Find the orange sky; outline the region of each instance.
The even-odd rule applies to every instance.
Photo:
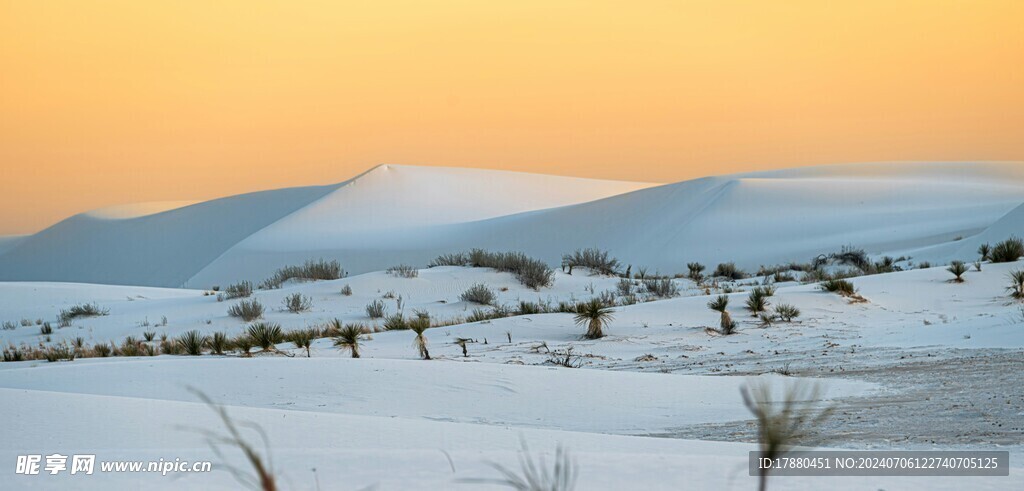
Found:
[[[468,166],[635,180],[673,181],[702,175],[809,164],[885,160],[1024,160],[1024,1],[682,1],[369,1],[98,1],[0,0],[0,234],[33,232],[79,211],[125,202],[210,198],[260,189],[340,181],[378,163]]]

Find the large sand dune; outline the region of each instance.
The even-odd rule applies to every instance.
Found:
[[[8,246],[0,255],[0,280],[46,280],[179,287],[205,287],[244,279],[261,280],[279,266],[319,257],[337,259],[352,273],[378,270],[402,261],[422,267],[435,255],[474,247],[521,250],[553,264],[573,248],[595,246],[607,249],[626,263],[664,272],[680,272],[688,261],[711,263],[734,261],[744,267],[802,260],[852,244],[874,253],[907,253],[927,260],[972,259],[978,241],[996,241],[1020,228],[1021,213],[1006,215],[1024,202],[1024,168],[1018,163],[885,163],[826,166],[705,178],[661,186],[482,170],[383,165],[342,184],[262,192],[216,200],[143,216],[100,214],[81,214]]]

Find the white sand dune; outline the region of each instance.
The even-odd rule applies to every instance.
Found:
[[[199,288],[246,279],[259,281],[280,266],[319,257],[337,259],[352,273],[379,270],[403,261],[421,267],[438,254],[475,247],[526,252],[553,264],[573,248],[595,246],[609,250],[625,263],[665,272],[680,272],[688,260],[713,264],[732,260],[746,268],[789,261],[802,261],[848,244],[866,248],[871,254],[921,252],[920,259],[972,258],[960,249],[976,246],[973,236],[984,233],[984,240],[996,241],[1017,228],[1017,218],[997,227],[995,223],[1024,202],[1024,167],[1019,163],[886,163],[824,166],[706,178],[660,186],[492,171],[384,165],[339,185],[271,191],[227,198],[136,218],[112,219],[80,214],[13,245],[0,256],[0,280],[45,280]]]

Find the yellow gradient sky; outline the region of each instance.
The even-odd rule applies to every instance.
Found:
[[[600,1],[430,1],[98,0],[94,1],[0,0],[0,234],[33,232],[79,211],[126,202],[211,198],[260,189],[340,181],[379,163],[468,166],[631,180],[673,181],[702,175],[822,163],[901,160],[1024,160],[1024,1],[762,1]]]

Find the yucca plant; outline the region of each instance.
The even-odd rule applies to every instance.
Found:
[[[1011,271],[1008,276],[1011,281],[1011,285],[1007,289],[1010,293],[1011,297],[1018,300],[1024,300],[1024,270]]]
[[[209,346],[215,355],[223,355],[225,350],[229,349],[229,340],[226,333],[222,332],[215,332],[209,340]]]
[[[239,351],[242,357],[250,357],[252,348],[254,347],[254,342],[252,338],[249,334],[243,334],[236,337],[231,343],[233,347]]]
[[[707,303],[709,309],[720,312],[720,332],[725,335],[733,334],[735,332],[736,324],[731,318],[731,316],[727,310],[729,299],[728,295],[720,295]]]
[[[751,290],[746,301],[746,308],[751,311],[752,315],[756,317],[760,313],[765,312],[770,304],[766,299],[774,293],[774,289],[769,290],[770,287],[756,287]]]
[[[588,339],[598,339],[604,337],[603,329],[608,326],[613,319],[614,309],[605,305],[598,299],[592,299],[585,302],[579,303],[576,308],[575,323],[579,326],[587,325],[587,331],[584,337]]]
[[[337,335],[334,339],[334,346],[342,350],[348,350],[351,354],[351,358],[360,358],[360,348],[363,337],[363,326],[356,324],[348,324],[338,329]]]
[[[1024,241],[1017,237],[1010,237],[1010,238],[996,244],[992,249],[990,257],[993,263],[1015,262],[1024,255]]]
[[[688,277],[693,281],[699,284],[703,282],[704,278],[703,272],[706,268],[704,265],[698,262],[692,262],[687,264],[688,272]]]
[[[288,340],[292,343],[299,349],[305,349],[307,354],[307,358],[311,357],[311,344],[315,337],[315,332],[311,329],[300,329],[292,331],[288,334]]]
[[[416,334],[413,345],[418,351],[422,359],[427,360],[431,359],[428,349],[428,342],[423,333],[430,328],[430,320],[429,316],[417,316],[407,322],[408,328]]]
[[[984,243],[979,246],[977,252],[980,257],[980,261],[987,261],[991,259],[991,247],[989,243]]]
[[[960,283],[964,282],[962,275],[967,272],[967,267],[964,262],[960,261],[952,261],[946,270],[955,276],[951,281],[953,282]]]
[[[812,445],[816,443],[815,431],[832,413],[833,407],[818,408],[814,405],[822,398],[819,386],[800,381],[788,385],[781,401],[776,399],[768,382],[752,383],[741,388],[741,395],[746,406],[756,418],[761,457],[773,460],[783,456],[796,445]],[[767,490],[768,472],[763,472],[759,477],[759,491]]]
[[[556,447],[554,465],[549,469],[543,457],[534,462],[524,440],[519,456],[520,472],[516,471],[500,464],[492,462],[487,463],[500,474],[501,478],[487,479],[466,479],[462,482],[498,485],[518,491],[573,491],[576,487],[576,482],[579,474],[578,467],[569,454],[562,446]]]
[[[394,314],[388,315],[385,319],[383,326],[385,330],[407,330],[409,327],[406,321],[402,312],[399,312]]]
[[[274,349],[275,345],[283,342],[283,332],[279,324],[261,322],[250,325],[247,330],[249,336],[255,345],[265,351]]]
[[[180,335],[176,341],[181,351],[182,351],[189,355],[198,356],[202,354],[202,351],[208,341],[208,337],[203,335],[197,330],[191,330]]]

